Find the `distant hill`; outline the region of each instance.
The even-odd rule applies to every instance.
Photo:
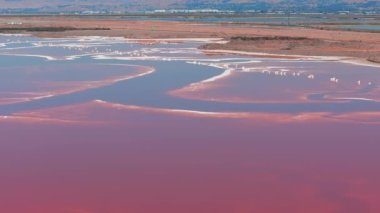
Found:
[[[43,12],[63,12],[86,11],[118,11],[122,12],[129,11],[143,11],[159,9],[214,9],[240,11],[252,10],[259,11],[281,10],[283,11],[290,10],[296,12],[316,12],[361,11],[375,11],[379,12],[380,8],[380,0],[147,0],[143,1],[139,0],[0,0],[0,12]]]

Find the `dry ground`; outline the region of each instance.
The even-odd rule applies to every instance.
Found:
[[[220,49],[271,53],[332,56],[349,56],[363,58],[367,59],[373,62],[379,62],[380,54],[380,33],[360,32],[330,30],[295,27],[270,26],[258,25],[245,25],[209,23],[180,22],[170,21],[145,21],[85,19],[78,17],[54,17],[50,16],[46,17],[11,17],[0,17],[0,32],[9,33],[27,33],[43,37],[86,36],[112,36],[142,39],[173,38],[224,38],[230,41],[226,44],[210,44],[202,47],[206,49]],[[23,23],[18,25],[10,25],[9,22],[18,23]],[[8,28],[15,28],[14,30]]]

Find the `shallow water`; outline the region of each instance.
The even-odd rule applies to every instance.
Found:
[[[333,58],[312,57],[292,59],[268,58],[249,56],[204,54],[196,48],[207,41],[200,40],[181,43],[161,43],[145,45],[119,38],[88,37],[57,39],[44,39],[25,36],[4,36],[0,37],[0,153],[0,163],[0,212],[39,212],[89,213],[118,212],[229,212],[246,212],[291,213],[318,212],[335,213],[380,212],[379,173],[378,169],[380,105],[379,100],[380,68],[376,66],[358,65]]]
[[[356,25],[345,25],[339,26],[340,28],[352,30],[366,31],[370,31],[379,32],[380,30],[380,25],[369,25],[363,24],[360,24]]]
[[[301,59],[295,60],[254,58],[228,55],[220,56],[205,55],[195,48],[203,41],[174,44],[141,45],[118,39],[109,40],[97,37],[62,39],[42,39],[38,41],[30,41],[23,37],[15,37],[13,42],[4,42],[5,46],[1,48],[4,84],[12,82],[3,92],[11,92],[16,87],[19,92],[38,92],[39,82],[53,86],[59,82],[62,86],[76,82],[93,82],[97,76],[99,82],[111,77],[101,75],[121,76],[124,68],[122,65],[137,68],[149,67],[155,69],[151,74],[123,81],[116,81],[111,84],[83,90],[59,96],[51,93],[51,97],[14,104],[1,106],[0,111],[4,114],[12,113],[22,110],[35,109],[98,100],[122,104],[185,110],[215,112],[276,112],[280,113],[321,112],[341,113],[346,112],[377,111],[379,106],[378,101],[377,85],[380,80],[379,67],[355,65],[332,60]],[[202,96],[202,98],[181,98],[181,90],[189,96]],[[206,96],[211,89],[216,87],[215,95]],[[234,77],[244,75],[244,79],[233,82]],[[26,86],[31,83],[36,88]],[[25,78],[25,71],[30,75]],[[167,93],[177,93],[174,96]],[[238,98],[242,101],[232,101]],[[3,40],[10,38],[5,36]],[[245,81],[247,85],[241,85]],[[17,47],[12,46],[17,43]]]

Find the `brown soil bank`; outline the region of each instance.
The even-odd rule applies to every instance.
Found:
[[[367,60],[371,62],[378,63],[380,63],[380,56],[372,56],[367,59]]]
[[[375,43],[360,41],[350,41],[328,40],[314,38],[300,37],[276,36],[260,36],[256,37],[234,37],[230,38],[228,43],[224,44],[208,44],[201,47],[202,49],[215,50],[229,50],[253,52],[258,52],[291,55],[302,55],[325,56],[345,56],[365,58],[372,62],[380,62],[380,43],[373,42]]]
[[[42,37],[90,36],[113,36],[142,39],[173,38],[224,38],[230,41],[225,44],[211,44],[203,46],[204,49],[220,49],[242,51],[304,55],[339,56],[350,56],[364,58],[374,62],[378,62],[380,55],[380,33],[354,32],[296,27],[253,25],[225,24],[215,23],[202,23],[186,22],[141,20],[137,21],[125,20],[88,19],[79,17],[61,16],[37,16],[33,17],[27,16],[4,16],[0,18],[0,31],[2,27],[6,32],[27,33]],[[16,26],[9,23],[18,23]]]

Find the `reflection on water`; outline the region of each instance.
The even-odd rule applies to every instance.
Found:
[[[374,65],[356,64],[348,59],[311,57],[284,58],[205,54],[196,48],[202,43],[220,41],[194,40],[180,43],[164,42],[141,44],[120,38],[84,37],[77,38],[45,39],[22,36],[4,36],[0,37],[0,127],[0,170],[0,212],[64,213],[143,212],[200,212],[243,213],[247,212],[338,213],[379,212],[380,174],[377,165],[380,148],[378,144],[380,113],[379,94],[380,68]]]

